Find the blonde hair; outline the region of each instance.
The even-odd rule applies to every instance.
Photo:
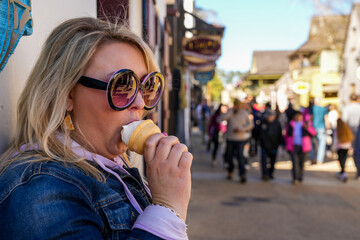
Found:
[[[16,161],[24,162],[28,161],[25,156],[13,157],[17,153],[22,153],[21,146],[25,144],[34,149],[37,144],[42,151],[37,151],[42,157],[30,161],[35,162],[45,160],[51,160],[74,164],[88,174],[103,182],[104,176],[94,167],[85,160],[74,153],[71,148],[70,131],[62,125],[67,109],[67,98],[72,88],[77,84],[78,80],[84,73],[92,57],[101,44],[110,41],[117,41],[129,43],[137,47],[143,55],[148,72],[159,71],[152,52],[146,43],[138,36],[133,33],[122,23],[114,23],[93,18],[85,17],[67,20],[54,29],[46,41],[38,59],[27,81],[24,89],[18,100],[16,133],[4,154],[0,156],[0,174],[11,164]],[[59,131],[65,135],[65,142],[60,141],[56,135]]]

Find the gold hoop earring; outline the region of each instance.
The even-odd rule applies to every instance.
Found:
[[[73,123],[69,112],[68,111],[64,120],[64,124],[66,128],[67,129],[71,131],[75,129]]]

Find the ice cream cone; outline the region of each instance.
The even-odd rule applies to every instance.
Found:
[[[132,129],[133,128],[125,126],[123,127],[122,136],[123,141],[127,144],[130,151],[133,151],[137,153],[142,155],[144,154],[145,144],[147,139],[152,135],[156,133],[161,133],[161,131],[158,126],[154,124],[152,120],[149,119],[147,120],[139,122],[141,123],[135,122],[131,124],[138,124],[135,129],[131,133]],[[128,137],[131,136],[130,138]]]

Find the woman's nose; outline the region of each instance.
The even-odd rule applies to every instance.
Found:
[[[145,105],[144,99],[143,99],[141,91],[138,91],[137,95],[133,103],[131,104],[130,109],[139,110],[143,110]]]

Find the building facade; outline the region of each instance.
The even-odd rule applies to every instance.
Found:
[[[351,12],[349,26],[347,30],[346,38],[343,57],[343,66],[341,74],[341,81],[339,91],[339,97],[340,105],[346,105],[349,101],[350,94],[354,93],[360,95],[360,4],[354,4]]]
[[[283,75],[283,74],[289,70],[289,56],[293,51],[253,51],[252,62],[251,68],[249,72],[245,77],[247,81],[251,82],[251,95],[258,96],[257,101],[262,104],[266,102],[270,102],[275,109],[276,104],[277,94],[277,88],[275,84]]]
[[[311,98],[319,98],[323,106],[330,104],[339,105],[338,94],[339,85],[341,80],[340,76],[341,68],[341,57],[343,52],[347,27],[349,20],[349,15],[327,15],[325,16],[315,16],[312,19],[308,40],[289,56],[291,77],[293,82],[291,87],[294,92],[294,97],[299,106],[307,107]]]

